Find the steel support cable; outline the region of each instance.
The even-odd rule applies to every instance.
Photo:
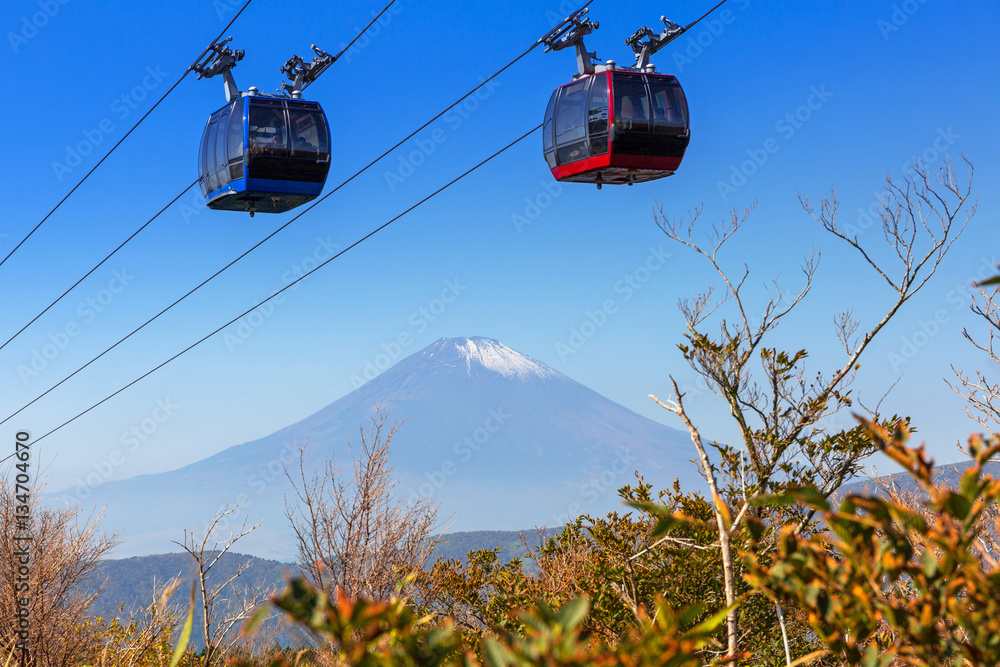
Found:
[[[719,3],[696,20],[684,27],[680,34],[682,34],[690,29],[700,22],[728,1],[729,0],[721,0]]]
[[[317,271],[367,240],[489,162],[528,137],[543,126],[538,125],[504,147],[393,218],[384,223],[303,275],[213,331],[90,407],[41,436],[32,441],[37,443],[98,407],[139,382],[184,354],[217,334],[240,319],[297,284]]]
[[[59,302],[81,283],[109,260],[113,256],[176,202],[199,181],[195,180],[183,190],[171,201],[140,227],[71,286],[2,344],[0,344],[0,351],[18,336]]]
[[[344,55],[369,28],[373,25],[389,10],[396,0],[391,0],[380,13],[376,16],[346,45],[334,58],[334,62]]]
[[[5,423],[38,401],[101,358],[217,277],[289,226],[316,206],[358,177],[448,112],[526,56],[542,43],[539,40],[513,60],[407,136],[329,192],[310,204],[301,212],[182,296],[98,355],[13,413],[0,421],[0,425]]]
[[[123,242],[39,313],[13,335],[0,345],[0,350],[4,349],[12,341],[59,302],[83,281],[119,251],[189,190],[199,181],[196,180],[188,186],[168,204],[133,233]],[[339,59],[365,32],[389,10],[396,0],[391,0],[387,6],[365,26],[335,58]]]
[[[130,135],[152,112],[183,80],[191,70],[190,66],[181,76],[125,134],[83,177],[4,258],[0,262],[0,267],[32,236],[89,177]],[[252,0],[248,0],[221,32],[217,38],[213,41],[213,45],[227,31],[246,8]]]

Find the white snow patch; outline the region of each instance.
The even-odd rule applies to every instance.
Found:
[[[498,342],[486,339],[465,339],[455,341],[458,353],[465,358],[467,370],[471,374],[471,369],[474,363],[486,369],[500,374],[506,377],[515,377],[520,379],[545,378],[554,378],[560,376],[556,371]]]

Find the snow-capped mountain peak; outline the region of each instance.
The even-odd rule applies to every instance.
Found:
[[[442,339],[432,345],[428,357],[440,361],[447,361],[457,366],[464,365],[469,375],[473,374],[473,369],[481,368],[506,377],[524,380],[540,378],[544,379],[562,377],[550,367],[512,349],[496,340],[482,337]]]
[[[254,441],[235,445],[206,459],[175,470],[107,483],[85,493],[88,506],[108,508],[101,529],[119,532],[130,541],[115,557],[167,551],[186,527],[208,521],[216,508],[246,499],[242,510],[252,523],[265,518],[269,522],[240,542],[243,551],[269,558],[293,558],[296,552],[284,519],[285,501],[293,492],[282,470],[297,465],[299,448],[307,445],[307,472],[330,461],[349,466],[360,429],[368,429],[379,405],[399,428],[392,440],[392,463],[401,499],[428,498],[441,503],[443,516],[453,516],[453,530],[516,529],[534,525],[559,525],[580,515],[620,509],[616,490],[639,470],[650,483],[664,489],[679,477],[686,488],[700,488],[701,479],[691,460],[688,434],[639,416],[542,363],[490,338],[443,338],[406,357],[354,391],[297,422]],[[64,498],[81,500],[81,486],[64,491]]]

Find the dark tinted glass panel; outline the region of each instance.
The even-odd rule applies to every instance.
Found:
[[[228,134],[228,161],[243,160],[243,117],[244,105],[243,98],[238,99],[240,100],[235,101],[231,109],[229,121]]]
[[[556,146],[585,139],[586,135],[585,124],[585,116],[587,101],[587,89],[592,77],[588,77],[562,88],[557,102],[555,116],[555,142]]]
[[[589,136],[592,155],[601,155],[607,153],[609,144],[608,101],[607,74],[602,73],[595,76],[590,95],[590,103],[588,111],[588,120]]]
[[[211,122],[206,124],[201,142],[198,159],[198,164],[199,182],[204,196],[208,194],[207,185],[206,152],[206,146],[208,143],[209,132],[211,127]]]
[[[551,96],[546,109],[545,114],[543,128],[543,151],[550,152],[553,147],[553,115],[556,99],[559,93],[558,88]]]
[[[217,189],[218,185],[218,180],[215,174],[214,162],[215,146],[217,139],[219,125],[217,116],[213,116],[205,136],[204,147],[204,151],[203,172],[206,176],[206,193]]]
[[[330,149],[326,123],[321,111],[315,108],[295,108],[290,105],[288,112],[290,124],[291,156],[318,160],[328,160]]]
[[[631,132],[624,132],[616,134],[614,148],[616,155],[630,155],[664,157],[682,157],[689,142],[689,135],[671,134],[659,134]]]
[[[250,103],[249,114],[248,152],[252,154],[284,157],[288,155],[288,135],[284,111],[279,102],[275,103],[268,100],[254,100]]]
[[[261,108],[266,107],[285,108],[285,98],[273,98],[257,96],[253,96],[251,107]]]
[[[229,164],[229,175],[230,181],[234,181],[242,178],[244,174],[244,164],[242,160],[232,162]]]
[[[641,131],[648,132],[650,125],[650,104],[645,84],[641,75],[637,74],[614,74],[614,83],[615,125],[617,130],[630,131]]]
[[[648,82],[652,98],[653,120],[653,133],[680,134],[688,127],[687,105],[682,90],[676,79],[650,76]]]
[[[563,165],[590,157],[586,139],[580,141],[556,147],[556,160],[558,165]]]
[[[229,182],[227,163],[227,157],[226,142],[228,134],[228,128],[229,112],[227,108],[220,116],[218,124],[219,126],[215,151],[215,169],[217,173],[219,187]]]
[[[248,158],[247,173],[248,177],[253,178],[320,183],[325,182],[331,162],[319,162],[314,159],[278,158],[263,156],[251,156]]]

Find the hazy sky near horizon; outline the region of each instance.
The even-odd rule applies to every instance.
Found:
[[[668,396],[670,374],[685,386],[697,383],[676,348],[685,330],[676,304],[717,282],[704,258],[670,241],[655,224],[659,214],[678,220],[700,209],[700,230],[727,219],[732,209],[757,208],[718,257],[733,275],[748,267],[753,307],[761,307],[772,279],[788,294],[802,287],[801,262],[816,248],[822,253],[812,292],[770,341],[773,345],[810,350],[810,371],[832,371],[844,356],[833,334],[835,313],[852,308],[865,326],[879,320],[894,296],[860,256],[822,230],[802,209],[798,194],[815,200],[839,192],[841,219],[862,229],[886,177],[898,178],[916,156],[935,170],[964,154],[974,163],[978,212],[924,291],[908,303],[865,355],[856,390],[865,405],[881,404],[884,413],[908,414],[941,461],[959,458],[952,445],[974,428],[945,382],[952,369],[985,367],[985,358],[962,339],[962,330],[984,331],[968,310],[971,282],[991,273],[998,255],[1000,60],[993,35],[1000,9],[994,0],[853,0],[835,3],[732,0],[718,13],[653,57],[659,71],[677,74],[690,102],[692,141],[677,176],[629,188],[554,184],[545,165],[537,133],[287,292],[284,300],[230,327],[44,441],[39,452],[54,490],[96,471],[109,480],[172,469],[287,426],[350,392],[359,382],[441,337],[482,336],[498,339],[647,417],[681,427],[646,396]],[[160,3],[11,0],[1,22],[0,69],[9,85],[7,148],[0,253],[5,256],[183,72],[242,5],[233,0],[170,0]],[[17,429],[41,435],[148,371],[540,123],[550,93],[576,71],[572,52],[546,53],[539,47],[485,89],[139,334],[1,427],[11,451]],[[391,13],[307,91],[325,107],[333,131],[334,157],[327,192],[531,45],[572,5],[557,0],[488,2],[398,0]],[[194,190],[0,352],[0,420],[39,395],[296,214],[249,216],[203,209]],[[222,82],[188,76],[97,171],[0,269],[3,300],[2,343],[196,178],[195,162],[205,119],[224,102]],[[283,80],[278,68],[294,53],[308,58],[310,43],[337,52],[384,4],[254,0],[228,32],[246,55],[233,72],[238,85],[272,92]],[[586,43],[600,58],[632,63],[625,39],[643,24],[658,29],[660,15],[687,24],[715,3],[595,0],[590,15],[601,27]],[[732,435],[724,404],[694,390],[687,403],[708,436]],[[878,231],[861,235],[885,259]]]

